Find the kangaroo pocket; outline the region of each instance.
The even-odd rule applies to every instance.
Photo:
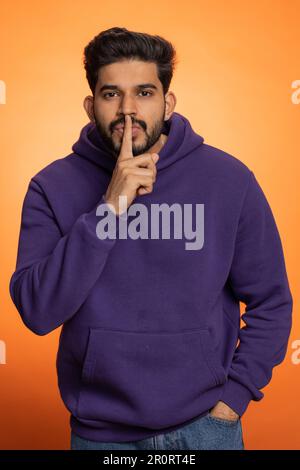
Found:
[[[78,398],[77,417],[88,420],[99,420],[158,429],[173,425],[178,414],[192,417],[199,408],[203,394],[226,381],[226,374],[212,347],[209,330],[201,328],[176,332],[134,332],[97,328],[90,331],[82,372],[80,393]]]

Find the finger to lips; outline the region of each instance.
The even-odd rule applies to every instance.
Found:
[[[119,160],[121,160],[133,157],[132,148],[132,123],[131,118],[129,115],[125,115],[125,120],[121,147],[119,156]]]

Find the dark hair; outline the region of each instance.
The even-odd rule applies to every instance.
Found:
[[[122,60],[133,59],[149,62],[155,62],[157,65],[157,71],[158,77],[162,84],[164,95],[168,91],[177,60],[175,48],[170,42],[159,36],[155,36],[145,33],[129,31],[126,28],[114,27],[100,33],[92,39],[84,49],[84,65],[86,72],[86,77],[93,95],[94,95],[96,86],[98,79],[98,74],[100,67],[114,63]]]

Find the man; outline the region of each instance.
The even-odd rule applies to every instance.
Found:
[[[63,401],[70,412],[72,449],[244,449],[241,420],[251,400],[257,401],[264,397],[261,389],[270,382],[273,367],[284,360],[292,321],[292,301],[279,234],[269,205],[252,171],[238,159],[205,143],[203,138],[195,133],[186,117],[174,111],[177,97],[169,89],[175,62],[175,50],[169,42],[158,36],[132,32],[122,28],[111,28],[95,37],[85,48],[85,69],[93,96],[85,97],[84,106],[90,121],[83,129],[69,156],[55,160],[31,178],[24,200],[16,269],[10,283],[11,296],[26,326],[38,335],[45,335],[62,325],[57,358],[58,383]],[[240,327],[240,301],[247,305],[242,317],[246,326]]]

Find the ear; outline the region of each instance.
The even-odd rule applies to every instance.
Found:
[[[165,104],[166,102],[165,109],[165,120],[169,120],[172,115],[175,108],[177,101],[176,96],[173,91],[168,91],[165,97]]]
[[[90,95],[85,97],[83,102],[83,106],[91,122],[95,122],[94,111],[94,100],[93,96]]]

